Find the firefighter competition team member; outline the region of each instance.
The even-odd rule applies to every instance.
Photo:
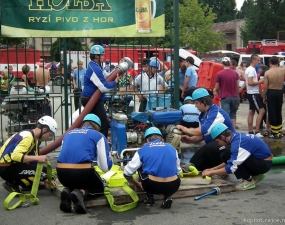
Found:
[[[35,175],[37,166],[37,163],[44,163],[48,160],[46,155],[39,155],[39,146],[41,142],[51,140],[55,134],[57,130],[57,123],[52,117],[48,116],[44,116],[38,120],[38,124],[36,128],[32,130],[24,130],[17,133],[10,137],[4,144],[1,148],[0,153],[0,176],[4,181],[3,186],[7,191],[12,192],[21,192],[21,189],[31,189]],[[47,168],[44,166],[41,176],[41,181],[44,181],[45,185],[48,186],[47,172]],[[56,186],[55,181],[52,185]]]
[[[223,161],[223,163],[212,168],[209,168],[203,171],[202,176],[223,175],[234,173],[237,179],[242,179],[242,182],[236,186],[236,190],[247,190],[255,188],[257,184],[261,181],[266,177],[265,173],[269,171],[272,165],[272,155],[270,150],[266,143],[258,138],[258,137],[252,134],[236,133],[229,130],[227,126],[221,123],[217,123],[211,130],[211,136],[219,145],[224,146],[231,145],[230,151],[224,151],[221,156]]]
[[[84,76],[84,88],[81,95],[81,102],[84,107],[86,106],[89,100],[97,89],[98,89],[103,93],[91,112],[99,117],[101,121],[101,131],[103,135],[108,136],[108,121],[106,112],[104,106],[104,102],[105,92],[109,91],[116,86],[119,80],[119,75],[115,80],[111,82],[107,82],[103,74],[103,70],[101,65],[104,61],[104,57],[105,51],[103,47],[99,45],[93,45],[90,50],[90,61],[87,68],[86,72]]]
[[[186,134],[181,137],[181,141],[188,143],[192,143],[199,142],[204,140],[206,144],[196,152],[190,160],[190,164],[194,165],[199,171],[202,171],[220,164],[222,162],[220,154],[226,148],[220,146],[217,142],[213,141],[210,135],[210,131],[213,126],[218,123],[223,123],[227,125],[231,131],[235,131],[231,120],[228,114],[221,108],[214,104],[213,105],[213,100],[206,89],[202,88],[199,88],[194,91],[192,95],[192,99],[200,112],[201,112],[199,116],[200,127],[192,129],[189,129],[180,125],[175,126]],[[182,168],[188,171],[189,164]]]
[[[147,143],[137,151],[132,159],[126,166],[124,170],[124,175],[127,180],[131,183],[142,189],[147,193],[147,197],[143,202],[151,207],[154,203],[154,199],[153,194],[163,194],[164,196],[161,206],[161,208],[170,208],[172,203],[172,196],[179,188],[180,184],[180,180],[179,175],[181,170],[180,165],[180,161],[177,152],[175,148],[169,144],[164,142],[163,140],[161,131],[155,127],[151,127],[146,130],[144,137]],[[135,180],[132,176],[138,169],[138,171],[141,183]]]
[[[104,135],[99,132],[101,125],[99,117],[93,114],[89,114],[84,117],[81,128],[77,128],[70,131],[65,135],[63,139],[61,151],[58,157],[57,173],[60,183],[64,185],[64,188],[61,193],[61,197],[60,210],[64,212],[71,212],[71,202],[73,203],[75,211],[80,214],[86,214],[86,208],[83,199],[86,196],[93,197],[98,194],[100,195],[104,193],[104,184],[102,180],[91,164],[92,164],[93,160],[97,159],[97,163],[102,171],[106,172],[111,168],[113,163],[109,155],[108,143]]]

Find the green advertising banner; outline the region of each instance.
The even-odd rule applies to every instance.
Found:
[[[1,30],[2,36],[13,37],[161,37],[165,35],[165,27],[164,0],[28,0],[6,0],[2,5],[2,19]]]

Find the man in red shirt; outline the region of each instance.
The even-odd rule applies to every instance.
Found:
[[[221,63],[223,64],[224,68],[223,70],[218,72],[215,78],[216,85],[215,88],[219,94],[219,96],[221,99],[221,108],[228,113],[232,121],[234,128],[236,125],[236,113],[238,108],[239,100],[239,76],[237,72],[231,69],[230,68],[230,58],[226,57],[224,57]]]

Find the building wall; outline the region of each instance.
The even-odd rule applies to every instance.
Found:
[[[243,46],[242,40],[240,36],[240,26],[241,28],[245,21],[246,20],[237,19],[239,20],[236,20],[225,22],[216,23],[214,24],[212,29],[215,31],[221,32],[225,34],[225,39],[229,42],[225,44],[223,49],[226,50],[228,50],[235,51],[237,47],[238,48]]]

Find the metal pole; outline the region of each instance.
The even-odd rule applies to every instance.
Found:
[[[178,0],[173,0],[173,5],[174,9],[173,11],[174,29],[174,81],[175,79],[174,86],[174,107],[175,109],[179,109],[179,67],[180,67],[179,62],[179,4]]]
[[[67,64],[68,64],[66,52],[67,51],[67,47],[66,38],[63,38],[63,51],[64,69],[64,96],[65,102],[64,106],[65,112],[65,130],[68,130],[69,126],[69,122],[68,109],[69,104],[68,103],[68,94],[67,75]]]

